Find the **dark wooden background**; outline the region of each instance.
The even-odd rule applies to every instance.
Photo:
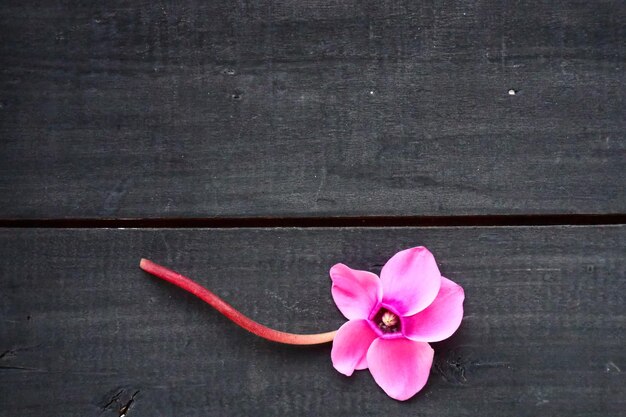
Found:
[[[626,4],[621,1],[295,1],[6,1],[0,12],[0,416],[338,416],[618,416],[625,410],[626,178],[625,104]],[[192,297],[139,271],[138,258],[147,257],[190,275],[260,322],[288,331],[313,332],[335,329],[344,321],[331,300],[328,270],[336,261],[376,272],[397,249],[426,244],[435,254],[443,273],[466,288],[465,317],[459,331],[449,340],[435,344],[436,358],[426,388],[404,404],[387,398],[365,370],[348,379],[332,369],[329,346],[297,348],[272,344],[244,332]]]

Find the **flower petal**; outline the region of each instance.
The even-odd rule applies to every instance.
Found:
[[[367,361],[366,356],[371,343],[378,337],[366,320],[350,320],[340,327],[333,341],[331,353],[331,357],[334,368],[341,373],[347,376],[353,375],[354,370],[367,369]]]
[[[464,291],[462,287],[447,278],[442,277],[440,290],[435,299],[426,309],[412,316],[403,318],[403,332],[406,337],[416,341],[429,342],[434,342],[443,340],[449,337],[457,330],[461,323],[463,316],[463,311]]]
[[[371,311],[380,301],[382,294],[382,289],[380,281],[377,275],[366,271],[354,270],[343,264],[336,264],[330,270],[330,275],[333,282],[332,287],[332,296],[338,308],[346,318],[350,320],[357,319],[367,319]]]
[[[424,387],[428,379],[433,359],[434,352],[428,343],[418,342],[403,338],[389,339],[377,338],[371,345],[367,353],[367,361],[371,374],[378,385],[392,398],[402,401],[409,399]]]
[[[433,302],[440,288],[441,276],[433,255],[424,247],[417,247],[397,252],[383,267],[381,273],[381,281],[383,289],[383,303],[394,308],[396,312],[404,316],[410,316],[424,309]]]

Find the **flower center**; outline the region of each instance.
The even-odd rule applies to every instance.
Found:
[[[381,308],[374,317],[373,321],[378,327],[381,330],[385,333],[394,333],[400,331],[401,323],[399,317],[394,313],[384,308]]]

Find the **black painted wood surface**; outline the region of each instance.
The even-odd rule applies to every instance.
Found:
[[[626,227],[622,226],[589,226],[579,227],[244,229],[199,230],[29,229],[0,229],[0,416],[118,416],[125,412],[129,417],[290,415],[335,416],[614,416],[622,414],[626,403],[624,369],[626,365],[624,328]],[[334,329],[344,321],[330,298],[329,266],[340,261],[354,267],[376,271],[396,250],[424,243],[435,253],[442,272],[466,289],[465,317],[458,333],[447,341],[435,344],[436,360],[427,387],[405,404],[387,398],[365,370],[348,379],[332,370],[329,347],[297,348],[273,344],[244,332],[198,300],[138,270],[139,257],[149,257],[195,278],[252,317],[283,330],[306,332]]]
[[[0,227],[0,297],[0,416],[383,416],[618,416],[626,406],[625,366],[626,228],[622,224],[626,210],[625,72],[626,4],[618,1],[420,1],[277,1],[233,2],[224,0],[167,2],[7,1],[0,8]],[[288,331],[311,332],[335,329],[344,321],[331,300],[328,268],[337,261],[376,272],[394,251],[422,243],[434,251],[443,272],[466,288],[466,316],[456,336],[435,345],[436,359],[427,388],[405,404],[387,398],[365,370],[348,379],[332,369],[328,347],[292,348],[266,342],[241,330],[196,299],[139,271],[138,260],[145,256],[190,275],[260,322]],[[163,226],[210,226],[215,228],[167,229]],[[427,224],[465,227],[389,227]],[[333,227],[280,228],[284,225]],[[589,226],[542,226],[553,223]]]
[[[75,218],[352,216],[615,213],[625,212],[624,72],[626,7],[622,1],[494,1],[283,1],[233,2],[229,0],[168,2],[87,1],[4,1],[0,10],[1,45],[0,100],[0,218]]]

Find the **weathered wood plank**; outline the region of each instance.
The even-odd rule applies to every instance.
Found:
[[[323,229],[125,230],[0,229],[0,416],[116,416],[136,392],[127,414],[131,417],[228,415],[421,416],[608,416],[622,413],[626,405],[624,336],[626,280],[626,226],[586,227]],[[359,268],[377,270],[396,250],[418,244],[426,244],[436,255],[443,273],[463,285],[467,296],[463,325],[453,339],[436,345],[436,363],[426,389],[408,403],[398,403],[386,397],[365,370],[348,379],[332,369],[328,347],[294,348],[268,343],[239,329],[199,301],[137,269],[138,258],[146,256],[187,273],[263,323],[294,332],[334,329],[344,321],[331,300],[327,269],[338,260]]]
[[[493,0],[473,2],[368,2],[262,1],[250,3],[225,1],[147,2],[57,2],[46,0],[31,4],[6,0],[0,10],[2,32],[0,93],[0,218],[173,217],[364,215],[434,215],[576,213],[624,213],[625,165],[624,50],[626,7],[619,1],[574,2],[566,1],[509,3]]]

